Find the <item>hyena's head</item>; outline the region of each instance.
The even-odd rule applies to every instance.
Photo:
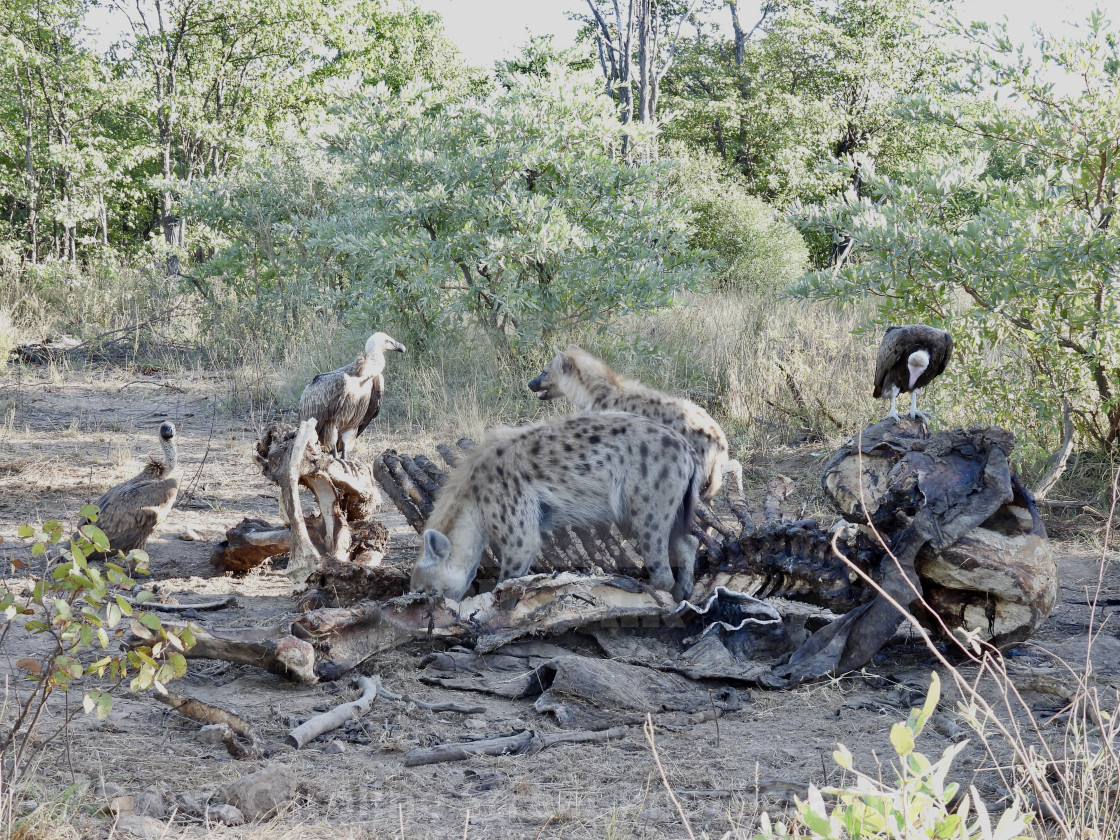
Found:
[[[457,601],[463,597],[471,583],[471,570],[457,568],[450,562],[451,542],[442,532],[432,529],[426,529],[423,534],[423,548],[412,573],[410,586],[412,592],[421,592],[436,596],[444,596]]]
[[[574,369],[574,363],[570,355],[559,351],[540,374],[528,383],[528,387],[537,397],[541,401],[549,401],[564,397],[564,391],[562,385],[564,378],[570,376]]]

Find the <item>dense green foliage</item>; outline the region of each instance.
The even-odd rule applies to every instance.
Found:
[[[686,43],[676,69],[664,80],[665,107],[680,111],[682,116],[667,128],[672,135],[705,146],[741,171],[755,194],[783,205],[793,198],[816,202],[850,186],[860,192],[859,168],[844,169],[836,164],[871,162],[882,172],[923,159],[929,148],[945,142],[945,132],[931,125],[904,120],[895,111],[900,96],[937,91],[953,70],[945,39],[921,16],[945,4],[938,1],[913,3],[908,0],[797,0],[763,5],[766,14],[753,38],[737,46],[720,37],[700,36]]]
[[[328,325],[396,324],[419,348],[471,320],[508,351],[570,329],[605,329],[627,313],[677,306],[682,293],[794,288],[801,295],[842,304],[869,297],[881,303],[875,325],[909,319],[950,325],[960,348],[947,381],[971,415],[1012,426],[1035,456],[1054,448],[1066,404],[1077,420],[1080,440],[1111,450],[1120,439],[1120,356],[1116,335],[1117,35],[1101,15],[1074,42],[1040,39],[1041,68],[995,30],[945,27],[948,0],[798,0],[762,4],[756,26],[739,2],[640,0],[588,4],[586,39],[569,55],[540,38],[488,74],[464,67],[433,14],[387,0],[175,0],[114,6],[124,34],[107,54],[89,46],[90,0],[15,0],[0,9],[0,312],[16,329],[54,310],[63,329],[112,329],[107,317],[76,319],[68,304],[81,297],[85,312],[119,309],[126,324],[158,318],[166,330],[205,347],[211,360],[236,358],[244,341],[265,352]],[[1056,67],[1084,82],[1079,92],[1056,93],[1045,74]],[[89,305],[93,289],[118,288],[111,305]],[[975,57],[960,55],[961,34],[978,47]],[[806,263],[821,271],[796,282]]]
[[[737,289],[758,286],[781,290],[801,276],[808,266],[808,254],[803,238],[772,207],[750,193],[739,174],[727,171],[721,160],[702,151],[690,151],[681,147],[673,150],[675,166],[668,176],[669,189],[682,195],[692,212],[694,231],[693,244],[713,255],[711,282],[718,289]]]
[[[919,98],[911,103],[911,114],[972,137],[976,152],[887,176],[871,175],[867,197],[854,201],[836,199],[799,210],[805,225],[838,240],[854,241],[853,259],[837,271],[819,271],[798,288],[803,295],[840,301],[870,295],[879,300],[881,323],[921,319],[951,328],[959,347],[951,370],[962,398],[1006,425],[1052,437],[1060,427],[1060,404],[1068,399],[1082,434],[1108,449],[1120,442],[1120,239],[1113,221],[1120,189],[1120,47],[1099,13],[1079,39],[1048,42],[1042,67],[1032,67],[999,30],[972,27],[971,36],[992,44],[978,55],[970,78],[956,89],[978,96],[985,90],[1011,96],[1011,105],[965,110],[948,99]],[[1055,66],[1080,78],[1082,89],[1059,94],[1046,74]]]
[[[658,186],[663,165],[625,161],[618,154],[623,129],[592,76],[554,63],[543,72],[507,73],[503,83],[488,94],[469,95],[416,84],[397,91],[381,86],[336,112],[341,127],[329,140],[326,159],[309,150],[316,166],[337,165],[335,192],[315,199],[303,166],[293,201],[285,202],[290,168],[270,163],[236,182],[204,185],[199,211],[240,223],[226,226],[231,235],[249,237],[249,254],[260,254],[284,238],[284,254],[269,262],[270,282],[282,282],[283,267],[299,265],[310,286],[329,294],[324,282],[330,280],[341,304],[368,322],[398,321],[427,332],[470,315],[510,345],[541,338],[563,325],[603,322],[610,316],[645,307],[669,305],[676,293],[694,283],[703,264],[700,254],[689,246],[690,220],[686,204]],[[223,268],[245,251],[240,240],[219,253],[213,265]],[[630,130],[632,149],[642,149],[642,136]]]

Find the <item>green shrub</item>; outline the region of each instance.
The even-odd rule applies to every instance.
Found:
[[[741,289],[753,287],[782,288],[796,280],[808,267],[808,250],[800,233],[763,201],[750,193],[740,177],[725,172],[719,158],[697,151],[686,151],[680,146],[673,151],[675,166],[668,178],[671,188],[682,195],[692,211],[695,231],[691,240],[693,245],[714,255],[712,283],[719,289]]]
[[[72,533],[68,547],[58,547],[63,538],[63,524],[55,518],[38,526],[20,525],[19,537],[32,540],[32,558],[42,558],[43,568],[29,595],[19,596],[6,586],[0,589],[0,613],[4,618],[0,649],[21,616],[23,631],[35,636],[47,636],[51,643],[44,658],[24,657],[14,663],[25,675],[31,690],[16,700],[14,716],[0,736],[0,755],[11,758],[12,776],[17,779],[26,765],[22,759],[49,701],[56,692],[67,693],[88,675],[108,681],[85,690],[80,708],[103,719],[112,711],[112,692],[127,682],[132,691],[154,690],[166,693],[165,684],[186,674],[184,652],[195,642],[190,629],[166,630],[156,615],[140,611],[121,593],[136,585],[127,570],[146,571],[147,554],[135,549],[118,563],[106,560],[104,571],[87,563],[89,554],[109,551],[109,540],[95,524],[98,508],[88,504],[79,513],[90,521]],[[68,726],[76,711],[64,716],[53,734],[39,740],[40,746],[48,743]],[[111,644],[128,632],[142,641],[122,649]],[[151,593],[140,593],[134,600],[139,604],[151,598]],[[97,651],[96,659],[83,655]]]
[[[871,776],[854,769],[851,753],[841,744],[834,753],[834,759],[841,768],[855,777],[855,783],[824,791],[836,799],[830,810],[820,789],[811,784],[807,800],[797,802],[798,819],[791,825],[773,825],[766,813],[761,816],[762,829],[755,840],[778,840],[782,838],[803,838],[807,840],[909,840],[913,838],[934,838],[938,840],[1029,840],[1021,835],[1030,820],[1015,802],[1004,812],[994,827],[983,802],[975,788],[960,796],[958,805],[951,805],[960,787],[948,779],[953,760],[968,743],[963,741],[947,748],[935,763],[915,750],[915,741],[934,712],[940,697],[940,681],[935,672],[922,710],[912,709],[906,722],[892,725],[890,740],[899,760],[895,785],[886,784],[880,775]]]

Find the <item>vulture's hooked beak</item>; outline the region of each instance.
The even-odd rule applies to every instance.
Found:
[[[166,422],[161,425],[159,432],[161,439],[166,440],[170,440],[174,438],[175,434],[175,428],[173,423],[170,422]]]

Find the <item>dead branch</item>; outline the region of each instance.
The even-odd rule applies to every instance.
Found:
[[[379,693],[380,681],[378,677],[363,677],[358,678],[358,684],[362,691],[361,696],[355,700],[340,705],[329,711],[313,717],[291,731],[285,741],[296,749],[301,749],[304,745],[325,733],[335,730],[350,720],[365,714]]]
[[[122,392],[126,388],[133,385],[145,385],[166,388],[181,393],[186,393],[185,389],[170,384],[144,380],[134,380],[124,384],[118,389],[118,393]]]
[[[1074,427],[1070,402],[1064,395],[1061,399],[1063,436],[1062,441],[1058,449],[1051,457],[1048,462],[1049,469],[1033,491],[1036,502],[1045,498],[1048,493],[1058,482],[1065,470],[1073,450],[1074,436]]]
[[[302,511],[298,493],[301,463],[308,445],[316,436],[314,417],[302,422],[288,453],[286,471],[282,474],[281,489],[281,508],[287,512],[291,527],[292,541],[287,572],[294,589],[299,590],[305,587],[307,579],[319,565],[321,557],[311,542]],[[328,510],[321,513],[326,517]]]
[[[602,741],[622,738],[630,729],[626,726],[619,726],[604,730],[561,733],[542,733],[529,729],[512,735],[462,743],[445,744],[430,748],[417,749],[407,752],[404,757],[404,766],[409,767],[453,761],[465,760],[475,755],[531,755],[559,743],[578,743]]]
[[[165,612],[184,612],[193,610],[206,611],[222,609],[228,607],[235,607],[237,603],[235,596],[231,595],[224,598],[195,603],[181,604],[172,604],[162,603],[153,600],[140,604],[130,599],[129,602],[132,606],[140,608]]]

